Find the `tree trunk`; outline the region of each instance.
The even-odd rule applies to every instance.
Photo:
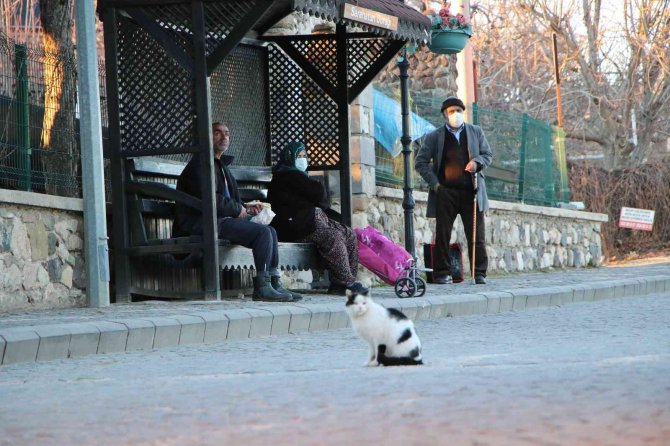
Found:
[[[650,155],[651,155],[654,145],[653,136],[654,136],[653,123],[643,118],[638,121],[640,130],[638,133],[637,145],[633,150],[631,156],[637,166],[647,162]]]
[[[45,91],[43,128],[41,142],[42,150],[39,163],[45,178],[45,188],[47,193],[62,196],[80,196],[80,177],[79,172],[80,156],[75,126],[76,84],[76,63],[72,41],[72,31],[73,27],[72,14],[73,0],[40,0],[40,16],[43,32],[43,42],[45,51],[44,70]]]

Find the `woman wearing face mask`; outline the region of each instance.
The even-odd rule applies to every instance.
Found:
[[[356,279],[357,275],[358,259],[357,241],[355,233],[349,228],[329,218],[324,211],[328,209],[327,195],[324,187],[319,181],[310,179],[306,172],[308,165],[307,151],[302,143],[295,141],[288,144],[281,152],[278,163],[273,169],[273,176],[268,189],[268,200],[276,214],[271,224],[276,230],[280,242],[313,242],[327,265],[331,279],[329,294],[344,295],[347,288],[359,293],[368,291]]]

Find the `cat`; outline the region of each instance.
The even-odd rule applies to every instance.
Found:
[[[407,316],[397,309],[388,309],[374,302],[370,296],[370,292],[360,293],[355,293],[347,289],[346,294],[347,299],[346,310],[351,320],[354,330],[369,346],[369,361],[364,365],[369,366],[419,365],[423,364],[421,343],[413,323]]]

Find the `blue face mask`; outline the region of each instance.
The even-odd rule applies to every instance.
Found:
[[[308,162],[307,158],[297,158],[295,162],[295,167],[299,170],[303,172],[305,172],[306,171],[308,166]]]

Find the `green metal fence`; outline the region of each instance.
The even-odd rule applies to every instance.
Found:
[[[0,33],[0,188],[46,193],[60,196],[81,197],[80,152],[78,130],[76,84],[76,62],[74,57],[67,58],[16,43]]]
[[[495,199],[541,205],[554,206],[561,202],[567,202],[569,198],[564,150],[564,136],[555,135],[552,127],[545,123],[531,118],[526,114],[522,115],[482,108],[473,104],[473,122],[482,127],[494,152],[494,161],[487,176],[487,190],[491,198]],[[560,150],[556,150],[556,141],[560,142]]]
[[[494,161],[486,171],[487,189],[490,198],[498,200],[548,206],[556,206],[561,202],[569,202],[569,193],[565,155],[565,136],[562,130],[528,116],[482,108],[473,104],[473,123],[482,126],[494,154]],[[401,157],[392,155],[379,144],[376,144],[376,176],[378,185],[390,187],[398,187],[402,185]],[[444,125],[444,120],[439,111],[442,99],[413,93],[410,102],[411,111],[437,127]],[[415,173],[414,188],[425,189],[425,185]]]
[[[76,66],[74,58],[67,61],[41,50],[19,45],[0,34],[0,188],[39,192],[75,197],[81,197],[80,155],[76,101]],[[494,163],[487,171],[487,189],[491,198],[500,200],[552,206],[569,201],[569,194],[565,156],[565,135],[561,129],[551,127],[528,116],[482,108],[473,104],[473,121],[482,127],[494,152]],[[397,149],[394,156],[380,144],[376,144],[376,176],[378,185],[402,188],[402,157]],[[412,93],[410,100],[411,112],[437,127],[443,125],[443,118],[439,111],[442,98]],[[45,105],[45,98],[54,91],[45,74],[48,70],[61,72],[71,80],[59,94],[67,99],[59,102],[58,109]],[[105,81],[103,65],[100,63],[100,95],[103,114],[103,134],[106,126]],[[426,185],[414,171],[413,188],[426,190]],[[51,126],[51,141],[45,145],[44,126]]]

